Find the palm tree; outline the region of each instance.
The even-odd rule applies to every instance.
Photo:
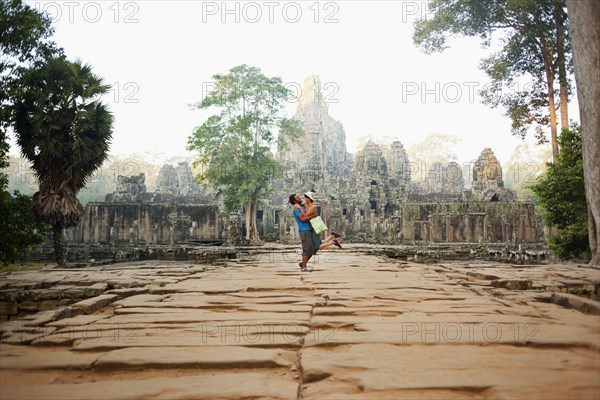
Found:
[[[101,165],[107,157],[112,133],[113,116],[99,98],[110,89],[110,85],[104,85],[102,79],[93,73],[91,66],[80,61],[71,62],[63,58],[50,59],[42,68],[28,70],[23,79],[22,94],[14,106],[14,127],[18,144],[24,157],[30,161],[39,183],[39,191],[34,194],[32,205],[35,215],[53,226],[54,247],[56,260],[60,267],[66,264],[66,241],[64,229],[78,224],[84,209],[77,198],[78,192],[84,187],[87,180]]]

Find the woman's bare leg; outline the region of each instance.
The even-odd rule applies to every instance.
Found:
[[[331,241],[327,241],[322,243],[319,248],[321,250],[323,250],[333,245],[334,245],[334,243],[332,239]]]
[[[323,243],[332,242],[335,237],[335,236],[331,234],[331,235],[328,236],[323,242]]]

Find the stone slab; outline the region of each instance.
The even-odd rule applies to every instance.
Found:
[[[406,389],[468,389],[474,391],[492,387],[538,388],[538,398],[546,398],[556,389],[570,389],[576,392],[583,392],[589,395],[600,393],[597,372],[600,367],[600,359],[597,352],[574,351],[567,349],[531,349],[512,346],[456,346],[440,345],[432,346],[412,345],[396,346],[385,344],[375,345],[361,345],[343,346],[336,348],[310,348],[302,351],[303,378],[305,383],[328,381],[334,385],[338,382],[352,382],[364,393]],[[415,360],[409,365],[405,365],[405,360]]]
[[[225,347],[167,347],[137,348],[128,348],[111,351],[99,357],[93,366],[97,369],[148,368],[189,368],[212,369],[251,368],[276,368],[283,367],[288,368],[297,363],[297,352],[277,349],[252,348],[232,345]]]
[[[588,299],[578,296],[572,294],[562,293],[553,293],[550,297],[551,302],[568,308],[572,308],[586,314],[596,315],[600,315],[600,302]]]
[[[75,352],[67,350],[52,350],[29,346],[12,346],[2,344],[0,347],[2,354],[2,360],[0,363],[0,369],[13,369],[28,370],[51,369],[89,369],[98,358],[98,354],[91,353]]]
[[[119,295],[113,294],[103,294],[98,296],[81,301],[71,305],[71,308],[77,309],[81,309],[86,315],[106,306],[117,299]]]
[[[284,376],[279,377],[264,373],[241,372],[239,373],[217,373],[205,376],[194,376],[114,381],[109,383],[105,382],[99,382],[75,384],[31,385],[22,387],[1,385],[0,390],[0,398],[4,399],[25,400],[48,400],[52,399],[69,400],[81,400],[82,396],[89,400],[166,399],[229,399],[252,398],[279,399],[296,399],[298,390],[298,383],[291,379]]]

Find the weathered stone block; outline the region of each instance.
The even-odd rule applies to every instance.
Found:
[[[60,310],[45,310],[43,311],[39,311],[35,314],[28,316],[29,319],[22,324],[25,326],[42,326],[49,322],[50,322],[58,318],[59,313],[60,315]]]
[[[564,293],[552,293],[550,300],[551,302],[562,306],[568,308],[572,308],[586,314],[596,315],[600,315],[600,302],[595,301],[580,297],[575,295]]]
[[[118,299],[118,295],[110,295],[102,295],[92,298],[81,301],[76,303],[72,305],[72,308],[77,309],[81,309],[86,314],[91,313],[101,308],[106,306],[112,302]]]
[[[532,286],[532,282],[528,280],[495,280],[491,282],[493,287],[501,288],[505,288],[509,290],[529,290]]]
[[[19,302],[18,307],[19,311],[25,311],[34,312],[38,311],[39,307],[39,306],[38,302],[32,301],[24,301],[20,303]]]
[[[0,301],[0,314],[6,314],[13,315],[17,314],[18,311],[17,302],[13,301]]]
[[[38,306],[39,311],[53,310],[54,309],[60,306],[60,300],[43,300],[39,302],[39,308]]]

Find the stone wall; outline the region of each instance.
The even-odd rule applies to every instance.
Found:
[[[221,239],[222,233],[226,226],[221,215],[218,205],[159,203],[88,203],[85,208],[83,217],[79,226],[68,231],[69,239],[75,243],[128,243],[133,245],[144,244],[166,244],[187,243],[193,240]]]
[[[542,241],[533,203],[473,202],[419,203],[407,203],[388,208],[388,212],[381,213],[372,209],[367,205],[363,208],[344,208],[334,202],[316,202],[321,211],[321,215],[327,226],[342,234],[348,242],[362,242],[388,244],[431,243],[451,243],[455,242],[474,243],[538,243]],[[294,220],[289,206],[287,210],[280,210],[280,219],[282,226],[278,226],[279,240],[285,242],[292,242],[298,239]]]

